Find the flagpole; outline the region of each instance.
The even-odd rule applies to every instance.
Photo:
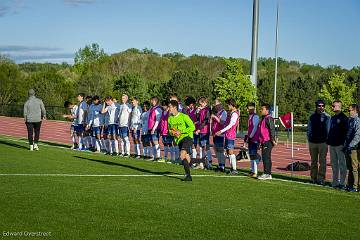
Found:
[[[293,170],[294,154],[294,131],[293,116],[293,112],[291,112],[291,162],[292,170],[291,175],[293,175]]]
[[[253,0],[253,14],[252,33],[252,41],[251,60],[251,67],[250,71],[251,81],[255,87],[256,89],[257,87],[257,66],[258,46],[258,36],[259,16],[259,0]]]
[[[274,108],[273,117],[276,118],[277,116],[277,106],[276,108],[277,100],[277,84],[278,66],[278,37],[279,31],[278,27],[279,17],[279,1],[277,1],[277,5],[276,22],[276,31],[275,48],[275,70],[274,87],[274,101],[273,99]]]

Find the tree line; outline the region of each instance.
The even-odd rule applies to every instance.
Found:
[[[258,85],[256,89],[252,86],[248,75],[250,67],[250,61],[243,59],[195,55],[187,56],[177,52],[164,54],[160,54],[150,49],[141,50],[133,48],[109,56],[96,44],[92,44],[80,49],[75,54],[74,64],[32,63],[25,63],[17,64],[0,54],[0,105],[23,104],[27,97],[27,90],[32,87],[47,106],[62,106],[64,100],[74,100],[76,93],[83,92],[89,95],[98,95],[102,97],[109,95],[119,98],[124,92],[131,96],[136,96],[142,101],[146,100],[153,96],[165,98],[172,93],[177,93],[181,100],[188,96],[198,97],[205,96],[211,101],[217,98],[224,100],[230,97],[234,97],[243,112],[248,101],[264,102],[272,104],[273,98],[275,59],[271,58],[260,58],[258,62]],[[319,65],[302,64],[296,61],[289,61],[280,58],[278,68],[278,84],[277,99],[280,115],[293,110],[296,123],[305,123],[309,115],[314,109],[314,101],[321,96],[329,105],[334,99],[340,99],[346,104],[359,102],[360,93],[360,65],[349,70],[336,66],[323,67]]]

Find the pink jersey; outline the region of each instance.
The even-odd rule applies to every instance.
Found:
[[[191,110],[189,107],[187,110],[186,108],[186,114],[190,117],[194,124],[195,124],[197,120],[196,119],[196,110],[195,108]]]
[[[252,114],[249,116],[248,123],[248,136],[249,138],[254,128],[255,127],[253,123],[253,119],[256,114]],[[252,139],[253,142],[258,142],[259,140],[259,133],[258,128],[254,135]]]
[[[237,128],[239,121],[239,115],[238,111],[235,111],[228,114],[227,119],[225,123],[225,126],[228,126],[230,123],[231,119],[234,113],[235,114],[237,115],[236,122],[232,127],[225,132],[225,138],[231,140],[235,140],[236,138],[236,134]]]
[[[160,135],[168,135],[168,124],[169,112],[167,112],[163,111],[162,114],[159,126],[160,130]]]
[[[151,130],[152,130],[156,122],[156,110],[160,108],[160,106],[156,106],[152,107],[149,111],[148,125],[148,129]]]
[[[209,134],[210,132],[210,118],[209,120],[210,109],[207,107],[197,110],[197,121],[199,124],[200,125],[196,128],[201,130],[200,131],[201,134]],[[201,125],[203,125],[205,121],[207,121],[203,128],[201,129],[200,129]]]
[[[222,123],[215,121],[217,120],[213,120],[212,129],[212,133],[215,137],[215,134],[219,131],[224,128],[224,124],[220,124]],[[222,110],[220,111],[215,115],[220,119],[221,121],[221,117],[223,113],[226,110]]]
[[[270,136],[270,132],[268,128],[266,128],[266,122],[267,118],[271,118],[268,120],[272,121],[271,116],[272,115],[268,115],[262,119],[259,124],[258,129],[259,139],[260,143],[263,143],[271,140]]]

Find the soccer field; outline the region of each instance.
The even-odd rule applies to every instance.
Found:
[[[244,173],[237,176],[228,176],[208,171],[193,171],[193,182],[182,182],[183,172],[182,166],[109,156],[98,154],[73,151],[56,146],[40,145],[40,151],[30,152],[26,143],[22,140],[0,137],[0,207],[0,229],[3,239],[23,239],[26,232],[39,232],[51,234],[40,239],[359,239],[360,194],[343,192],[328,188],[280,179],[264,182],[246,177]],[[17,233],[24,235],[16,237],[6,236]]]

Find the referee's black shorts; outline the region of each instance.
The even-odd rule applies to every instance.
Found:
[[[187,154],[191,155],[192,151],[193,139],[189,137],[186,137],[184,138],[180,141],[178,145],[180,150],[181,152],[181,150],[185,150],[187,153]]]

